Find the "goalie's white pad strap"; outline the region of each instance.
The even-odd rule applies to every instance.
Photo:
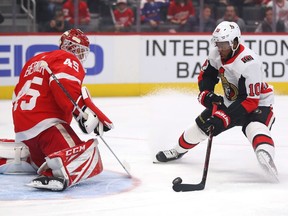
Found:
[[[99,141],[95,140],[90,140],[83,144],[54,153],[45,158],[47,165],[46,164],[40,167],[43,169],[43,167],[48,167],[52,170],[53,176],[58,177],[63,177],[68,180],[68,186],[70,186],[80,182],[81,181],[96,175],[100,173],[103,169],[101,157],[97,147]]]
[[[0,140],[0,173],[3,174],[18,174],[35,173],[35,170],[27,160],[30,155],[29,149],[25,144],[21,142],[17,143],[14,142],[14,140]]]
[[[19,162],[21,158],[26,158],[30,156],[29,148],[23,143],[22,142],[16,143],[12,141],[1,141],[0,139],[0,158],[14,159]]]

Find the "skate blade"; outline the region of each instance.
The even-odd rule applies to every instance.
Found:
[[[266,159],[263,153],[261,152],[257,154],[258,160],[259,163],[262,168],[270,179],[274,182],[279,183],[278,173],[276,168],[275,165],[273,165],[274,167],[274,169],[271,165]],[[271,158],[270,160],[272,160]],[[274,162],[272,163],[274,164]]]

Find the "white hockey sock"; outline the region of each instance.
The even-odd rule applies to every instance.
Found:
[[[194,124],[187,129],[186,129],[179,139],[178,145],[175,146],[175,150],[176,149],[178,153],[182,153],[186,152],[190,149],[194,147],[201,142],[208,138],[208,136],[200,130],[196,123]]]
[[[255,152],[261,149],[265,150],[266,151],[270,154],[273,159],[274,157],[274,143],[271,137],[271,134],[267,126],[259,122],[251,122],[246,128],[246,134],[247,138],[252,145]]]

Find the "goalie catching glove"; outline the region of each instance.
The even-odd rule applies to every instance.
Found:
[[[78,123],[80,128],[83,132],[88,134],[94,131],[95,134],[102,136],[104,132],[108,131],[113,128],[113,124],[109,118],[99,109],[98,109],[92,101],[88,90],[86,87],[82,87],[81,91],[82,95],[78,98],[77,103],[83,112],[84,113],[79,113],[76,109],[73,114],[75,118]]]

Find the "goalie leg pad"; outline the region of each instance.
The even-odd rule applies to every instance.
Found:
[[[35,174],[36,170],[30,163],[30,154],[29,149],[25,144],[21,142],[17,143],[13,140],[4,139],[0,139],[0,173],[3,174],[28,174],[32,173]]]
[[[92,139],[80,145],[78,145],[72,148],[68,148],[51,154],[45,158],[46,160],[45,164],[40,168],[38,174],[39,172],[40,176],[44,166],[44,169],[48,167],[52,170],[53,176],[59,178],[63,178],[67,181],[67,185],[70,186],[74,185],[84,180],[92,177],[102,172],[103,168],[102,162],[98,148],[97,149],[98,142],[96,139]]]

